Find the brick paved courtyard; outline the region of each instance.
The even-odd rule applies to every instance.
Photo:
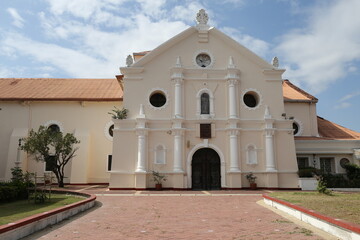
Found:
[[[324,239],[307,229],[293,223],[270,210],[256,203],[262,199],[260,192],[243,191],[231,192],[194,192],[190,191],[182,192],[165,191],[163,192],[107,191],[103,188],[91,188],[84,190],[77,190],[98,194],[98,202],[96,208],[30,236],[24,239],[98,239],[232,239]]]

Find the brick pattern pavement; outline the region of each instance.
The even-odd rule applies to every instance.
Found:
[[[73,218],[49,229],[32,235],[24,239],[59,239],[63,240],[72,239],[150,239],[230,239],[234,240],[269,239],[322,239],[322,238],[263,207],[256,203],[263,198],[259,195],[243,195],[213,196],[204,194],[200,196],[145,196],[140,193],[135,196],[98,196],[101,206],[78,217]],[[111,193],[112,191],[103,191],[99,188],[92,188],[84,191],[94,193]],[[127,191],[127,193],[135,193],[135,191]]]

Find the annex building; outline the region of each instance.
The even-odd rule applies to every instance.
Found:
[[[71,132],[81,141],[75,158],[67,165],[65,182],[76,184],[94,183],[109,184],[110,189],[145,189],[154,187],[151,174],[152,170],[159,171],[168,177],[163,187],[175,189],[236,189],[250,187],[245,175],[252,172],[257,176],[257,186],[264,188],[298,188],[298,167],[313,166],[335,174],[344,172],[343,164],[350,162],[360,164],[360,133],[351,130],[317,116],[316,104],[319,100],[281,77],[286,69],[280,69],[277,57],[270,64],[214,27],[208,26],[208,15],[201,9],[197,15],[197,25],[189,28],[149,52],[135,53],[127,58],[127,66],[120,68],[121,74],[111,79],[34,79],[14,78],[0,79],[0,179],[10,179],[10,169],[18,162],[24,170],[41,173],[47,170],[45,164],[35,162],[18,149],[19,139],[27,136],[29,129],[37,129],[41,125],[58,128],[64,132]],[[111,119],[109,113],[114,106],[130,110],[127,119]]]

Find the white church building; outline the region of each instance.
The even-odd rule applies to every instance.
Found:
[[[245,175],[251,172],[257,177],[257,185],[262,188],[299,189],[297,167],[313,166],[334,173],[344,173],[343,163],[360,163],[360,134],[317,116],[316,107],[317,99],[281,77],[286,69],[280,69],[277,57],[270,64],[217,29],[208,25],[208,15],[201,9],[197,15],[197,25],[189,28],[149,52],[135,53],[127,58],[127,66],[120,68],[121,74],[112,79],[24,79],[14,78],[0,79],[0,179],[10,179],[10,170],[18,161],[24,170],[41,173],[47,170],[45,164],[36,162],[18,149],[18,140],[27,136],[29,129],[36,129],[41,125],[48,126],[57,125],[61,131],[74,133],[81,142],[76,156],[66,167],[67,182],[71,184],[109,184],[109,189],[153,189],[152,171],[158,171],[168,177],[163,187],[171,189],[238,189],[250,187]],[[129,109],[128,117],[124,119],[113,119],[107,114],[114,106]]]

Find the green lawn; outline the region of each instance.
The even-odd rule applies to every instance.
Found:
[[[315,211],[331,217],[341,219],[358,224],[360,224],[360,193],[333,193],[331,196],[314,192],[274,192],[268,195],[277,198]]]
[[[51,194],[51,200],[44,203],[34,203],[34,201],[22,200],[17,201],[8,203],[0,203],[0,225],[1,225],[13,222],[29,216],[47,211],[67,205],[83,200],[84,198],[80,196],[69,195],[65,194]]]

